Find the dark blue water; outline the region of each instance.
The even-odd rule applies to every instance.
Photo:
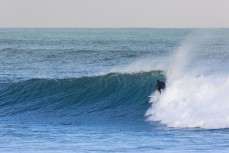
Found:
[[[227,92],[229,88],[228,68],[229,60],[229,29],[224,29],[0,29],[0,152],[117,152],[229,152],[229,108]],[[167,83],[167,89],[160,95],[156,95],[156,83],[158,79]]]

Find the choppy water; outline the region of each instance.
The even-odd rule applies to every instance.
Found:
[[[228,94],[229,88],[229,29],[224,29],[0,29],[0,152],[185,152],[229,152],[229,98]],[[156,91],[156,79],[166,81],[167,87],[159,96]]]

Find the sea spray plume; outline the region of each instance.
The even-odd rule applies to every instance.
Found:
[[[168,83],[172,82],[177,79],[181,77],[184,73],[185,67],[188,62],[189,59],[191,54],[190,53],[191,48],[192,50],[192,45],[187,43],[184,43],[178,48],[171,60],[169,65],[167,69],[167,79]]]
[[[214,32],[210,32],[206,30],[196,30],[187,36],[185,40],[181,42],[180,46],[168,57],[166,58],[170,60],[166,62],[167,66],[166,68],[167,76],[167,83],[173,82],[174,81],[186,75],[190,75],[197,76],[201,75],[208,68],[204,66],[202,66],[207,64],[200,60],[198,60],[192,61],[195,59],[199,59],[205,57],[203,56],[208,56],[208,50],[204,49],[204,50],[201,48],[206,48],[202,46],[210,45],[208,43],[212,42],[215,38]]]
[[[187,71],[192,71],[191,68],[195,70],[195,67],[184,67],[188,60],[187,59],[194,51],[197,56],[198,54],[198,45],[202,44],[205,40],[200,41],[193,46],[191,45],[195,43],[189,41],[193,40],[191,39],[187,42],[190,42],[190,44],[186,42],[181,45],[174,56],[176,60],[175,62],[168,71],[167,80],[167,89],[159,96],[154,93],[149,102],[153,102],[152,106],[146,113],[149,121],[158,121],[170,127],[185,127],[192,128],[197,127],[201,128],[212,129],[229,128],[229,99],[228,95],[229,85],[229,77],[220,75],[203,75],[196,73],[187,73]],[[178,53],[182,52],[182,54]]]

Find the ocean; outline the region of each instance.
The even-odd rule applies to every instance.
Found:
[[[93,152],[166,153],[229,152],[229,29],[156,29],[152,28],[86,29],[53,29],[37,28],[25,29],[21,28],[11,29],[1,28],[0,33],[0,152],[9,153],[42,153],[53,152],[68,153]],[[166,83],[166,88],[160,95],[156,89],[156,79]]]

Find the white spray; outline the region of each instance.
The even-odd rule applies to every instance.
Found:
[[[177,50],[174,56],[170,62],[167,72],[167,87],[165,91],[160,95],[155,98],[155,92],[150,101],[153,102],[152,106],[146,113],[149,121],[158,121],[170,127],[186,127],[193,128],[195,127],[211,129],[225,128],[229,128],[229,98],[228,94],[229,88],[229,76],[210,76],[212,75],[204,76],[205,75],[187,73],[187,67],[185,67],[191,56],[194,49],[198,46],[197,43],[192,44],[192,37],[189,41],[185,41]]]

